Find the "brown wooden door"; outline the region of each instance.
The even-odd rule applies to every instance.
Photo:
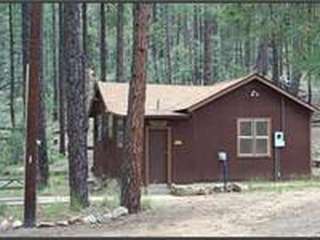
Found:
[[[149,136],[149,182],[152,183],[163,183],[167,182],[167,137],[168,137],[166,129],[150,129]]]

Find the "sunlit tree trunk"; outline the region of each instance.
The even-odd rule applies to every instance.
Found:
[[[133,55],[132,78],[130,82],[128,102],[128,107],[126,125],[126,136],[124,148],[125,153],[121,170],[121,205],[127,207],[130,213],[135,213],[141,210],[141,192],[140,188],[142,183],[141,171],[143,158],[144,132],[145,93],[146,85],[146,75],[147,51],[148,47],[147,36],[149,21],[151,9],[151,5],[146,4],[136,3],[133,8],[134,21],[133,24]]]

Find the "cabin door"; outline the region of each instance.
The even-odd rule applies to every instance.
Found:
[[[168,130],[166,129],[150,129],[149,132],[149,150],[148,148],[149,154],[149,183],[166,183],[167,181],[167,167],[168,145]]]

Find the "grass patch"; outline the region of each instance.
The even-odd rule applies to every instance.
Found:
[[[68,176],[66,175],[53,175],[49,177],[49,179],[48,186],[38,191],[38,194],[41,196],[57,196],[55,195],[61,196],[65,196],[69,195]]]
[[[37,205],[37,211],[36,215],[37,219],[37,222],[44,221],[51,221],[66,220],[73,216],[76,216],[80,214],[80,211],[75,211],[71,209],[70,210],[69,203],[52,203],[54,204],[49,204]],[[4,220],[3,219],[12,217],[14,219],[18,219],[22,221],[23,219],[23,206],[14,206],[0,205],[0,221]]]
[[[101,187],[100,190],[96,191],[95,191],[93,195],[97,195],[104,196],[104,198],[102,202],[101,201],[101,206],[105,208],[113,209],[120,206],[120,187],[119,182],[115,179],[107,179],[99,183]]]
[[[69,203],[52,203],[54,204],[50,204],[38,205],[37,212],[38,219],[42,221],[49,221],[66,220],[73,216],[78,215],[80,214],[80,210],[71,209],[69,205]]]
[[[23,216],[23,207],[21,206],[9,206],[2,204],[0,206],[0,221],[1,221],[6,218],[7,219],[11,217],[14,219],[19,219],[21,220]]]
[[[116,208],[120,206],[120,197],[114,196],[105,196],[102,201],[100,205],[105,208],[112,209]]]
[[[49,177],[49,179],[48,186],[42,188],[37,191],[37,195],[40,196],[68,196],[69,194],[68,180],[66,175],[53,175]],[[0,192],[0,198],[3,197],[23,197],[24,189],[22,188],[20,189],[1,189]]]
[[[265,191],[282,192],[298,190],[301,190],[307,188],[320,188],[320,179],[318,178],[311,178],[307,179],[302,177],[302,178],[294,180],[290,180],[274,182],[270,181],[255,181],[243,182],[244,184],[248,186],[248,191]]]

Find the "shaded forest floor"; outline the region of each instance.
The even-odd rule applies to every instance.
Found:
[[[154,196],[151,200],[152,208],[139,214],[133,215],[116,220],[104,225],[80,225],[65,228],[61,227],[42,229],[35,229],[31,230],[21,229],[5,233],[9,236],[48,236],[49,233],[52,236],[296,236],[307,235],[309,236],[320,235],[320,192],[319,188],[306,188],[306,189],[283,191],[252,191],[241,193],[216,194],[205,196],[181,197],[176,197],[165,195]]]

